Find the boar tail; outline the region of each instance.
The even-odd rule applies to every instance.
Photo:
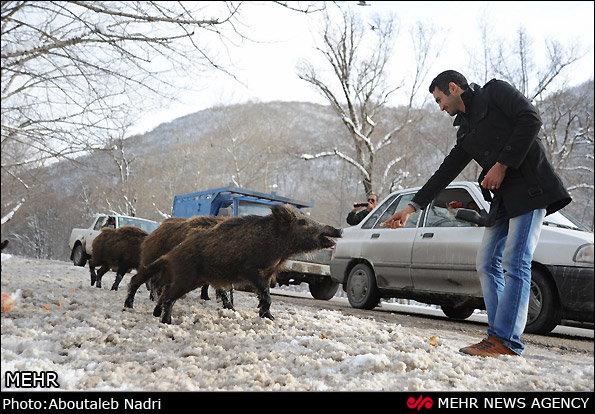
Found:
[[[144,280],[147,281],[151,279],[154,275],[164,270],[167,265],[167,258],[165,254],[148,265],[145,269]]]

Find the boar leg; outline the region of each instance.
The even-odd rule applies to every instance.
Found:
[[[146,287],[149,292],[149,297],[151,301],[155,301],[158,300],[160,294],[160,290],[156,288],[155,288],[151,285],[151,281],[150,280],[145,283],[145,285]]]
[[[151,277],[151,275],[147,275],[147,273],[143,271],[143,266],[137,272],[131,279],[128,288],[128,295],[125,301],[124,306],[128,308],[133,308],[133,304],[135,295],[138,289],[143,283],[147,283]]]
[[[162,307],[161,303],[158,303],[155,307],[153,312],[153,316],[158,317],[162,314]]]
[[[267,318],[273,320],[275,319],[270,312],[270,307],[271,303],[270,292],[269,286],[267,280],[258,275],[258,276],[252,278],[251,281],[256,290],[259,301],[258,308],[259,306],[259,316],[263,318]]]
[[[95,265],[92,265],[90,261],[89,265],[91,281],[91,285],[92,287],[95,283],[97,279],[97,275],[95,271]]]
[[[167,300],[164,304],[163,308],[164,308],[163,316],[162,317],[161,322],[165,324],[171,324],[171,314],[172,308],[175,302],[175,300]]]
[[[221,299],[224,310],[225,309],[235,310],[235,309],[233,305],[233,289],[228,290],[230,291],[222,290],[216,290],[217,297]]]
[[[155,308],[154,312],[154,316],[160,316],[155,313],[162,309],[163,312],[161,322],[167,324],[171,324],[171,314],[173,306],[178,299],[193,289],[191,288],[173,283],[167,286],[164,290],[159,299],[158,303]]]
[[[97,288],[101,288],[101,280],[104,274],[108,272],[110,269],[111,268],[107,265],[102,265],[98,271],[97,273],[96,286]]]
[[[128,269],[125,268],[120,266],[117,271],[116,278],[113,285],[112,284],[111,290],[113,290],[117,291],[120,283],[123,278],[125,274]]]
[[[201,299],[206,300],[210,300],[208,293],[209,284],[205,285],[201,288]]]

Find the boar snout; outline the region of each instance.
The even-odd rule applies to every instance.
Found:
[[[342,237],[342,229],[337,229],[330,226],[326,226],[323,232],[320,237],[321,245],[324,248],[332,247],[337,243],[332,239]]]
[[[335,238],[341,238],[342,236],[343,231],[342,229],[338,229],[331,226],[327,226],[327,227],[325,230],[325,236]]]

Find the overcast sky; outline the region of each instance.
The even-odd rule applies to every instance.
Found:
[[[518,27],[523,26],[531,39],[536,53],[535,59],[538,63],[545,54],[545,39],[557,40],[566,46],[578,42],[587,55],[562,73],[569,84],[574,85],[593,78],[594,69],[594,1],[567,2],[555,1],[487,1],[453,2],[399,1],[392,2],[368,1],[369,6],[357,6],[358,1],[336,2],[343,7],[350,5],[366,20],[374,13],[395,13],[400,24],[395,50],[400,52],[391,70],[395,77],[407,76],[407,70],[412,70],[412,65],[406,65],[414,58],[409,43],[409,31],[418,21],[430,25],[440,32],[439,38],[443,43],[443,50],[429,72],[432,77],[445,69],[454,69],[463,72],[469,68],[469,51],[480,50],[478,18],[483,15],[488,16],[495,36],[510,39],[515,38]],[[241,83],[225,75],[213,73],[205,81],[204,85],[196,85],[201,90],[184,93],[180,102],[150,113],[139,121],[136,131],[141,132],[148,131],[161,123],[214,106],[246,102],[291,101],[307,101],[326,104],[323,98],[308,84],[297,77],[295,64],[301,59],[322,62],[314,48],[314,38],[320,25],[319,19],[311,15],[305,15],[271,4],[265,7],[249,5],[242,11],[242,20],[251,25],[250,36],[259,43],[244,43],[239,47],[229,51],[233,66],[229,69]]]

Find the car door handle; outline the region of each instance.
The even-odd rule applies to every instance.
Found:
[[[423,233],[422,236],[422,238],[432,238],[434,235],[434,233]]]
[[[379,238],[380,234],[379,233],[375,233],[371,235],[371,239],[375,239]]]

